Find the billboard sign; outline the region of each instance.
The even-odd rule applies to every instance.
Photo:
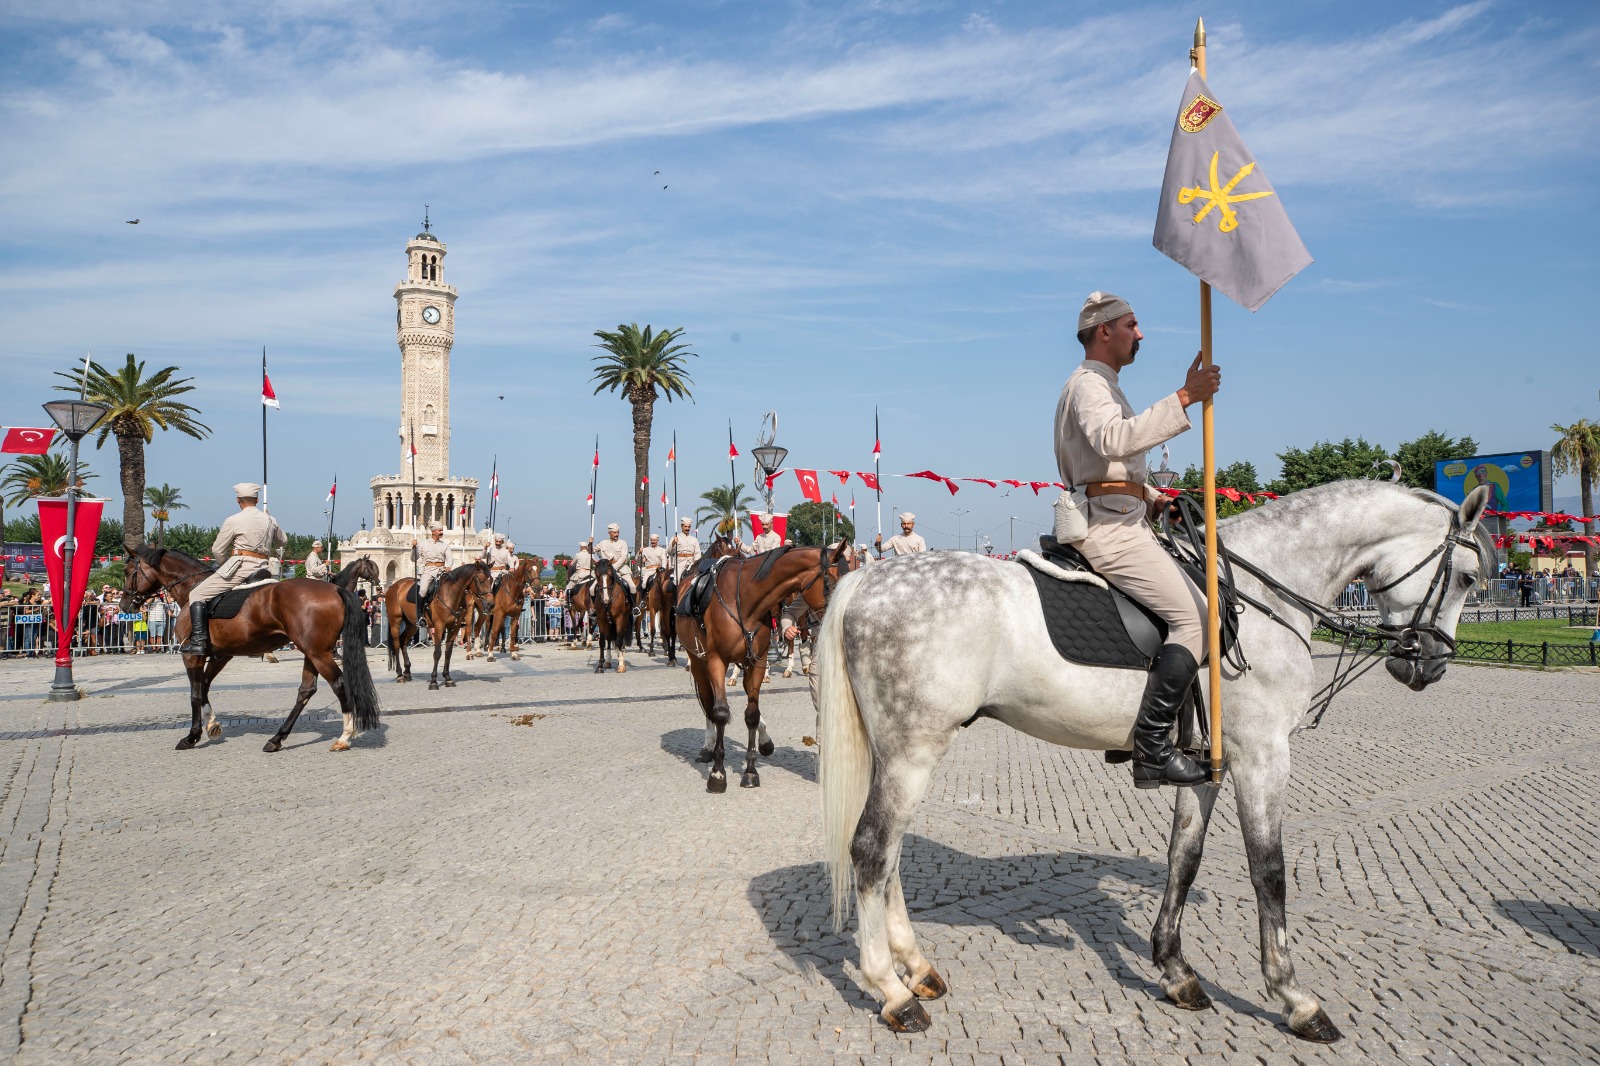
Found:
[[[1552,478],[1548,451],[1533,451],[1468,457],[1437,462],[1435,468],[1435,490],[1450,501],[1459,503],[1477,486],[1487,484],[1492,490],[1490,509],[1506,511],[1550,511],[1552,507]]]

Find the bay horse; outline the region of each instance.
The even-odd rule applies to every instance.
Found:
[[[963,725],[984,716],[1050,743],[1093,750],[1128,750],[1145,680],[1143,671],[1082,666],[1055,652],[1033,580],[1025,567],[958,552],[936,552],[877,562],[842,580],[821,625],[818,646],[821,795],[824,845],[838,929],[854,881],[863,977],[890,1029],[922,1032],[932,1023],[920,1000],[942,997],[948,987],[916,944],[898,873],[903,836],[937,766]],[[1340,590],[1359,576],[1378,600],[1387,672],[1416,692],[1440,678],[1454,654],[1456,625],[1466,595],[1495,558],[1480,521],[1489,498],[1486,486],[1473,490],[1459,507],[1430,492],[1377,481],[1344,481],[1307,489],[1221,522],[1238,587],[1252,605],[1239,618],[1238,645],[1250,662],[1242,674],[1225,665],[1224,748],[1259,910],[1261,966],[1269,993],[1281,1003],[1290,1031],[1307,1040],[1330,1043],[1341,1036],[1316,997],[1297,984],[1287,933],[1285,868],[1281,829],[1290,772],[1290,742],[1317,687],[1310,638]],[[1181,1009],[1204,1010],[1211,1002],[1182,952],[1179,921],[1197,871],[1218,788],[1176,789],[1165,895],[1150,939],[1161,991]]]
[[[533,595],[537,597],[542,587],[534,560],[522,559],[500,579],[498,588],[491,593],[491,611],[485,622],[485,634],[486,662],[494,662],[496,649],[507,619],[519,619],[528,583],[532,581]],[[509,640],[509,656],[512,660],[521,661],[516,625],[511,625]]]
[[[614,648],[616,655],[616,673],[627,672],[625,656],[626,647],[633,633],[634,618],[629,595],[615,569],[608,559],[595,559],[594,580],[585,587],[593,607],[595,633],[598,638],[599,650],[595,673],[603,672],[610,664],[608,652]]]
[[[455,568],[438,578],[431,593],[426,620],[433,649],[433,665],[429,690],[440,689],[440,659],[443,654],[443,687],[454,687],[455,683],[450,674],[450,662],[455,637],[465,623],[471,599],[485,595],[490,585],[489,565],[480,559]],[[410,601],[409,593],[416,584],[416,578],[406,577],[396,581],[385,591],[385,604],[389,621],[389,666],[396,671],[396,682],[412,681],[408,645],[418,629],[417,604]]]
[[[670,565],[659,569],[654,576],[646,593],[646,611],[651,623],[650,641],[648,654],[654,656],[656,639],[659,634],[668,665],[676,665],[676,633],[673,618],[679,587]]]
[[[342,567],[338,573],[328,580],[332,583],[349,591],[356,592],[357,581],[366,581],[376,589],[381,588],[381,579],[375,562],[368,556],[362,556],[348,566]]]
[[[319,579],[292,578],[251,591],[235,617],[210,621],[211,654],[182,656],[190,687],[191,730],[176,746],[177,750],[192,750],[202,737],[202,711],[209,719],[207,731],[213,739],[222,733],[209,699],[210,684],[235,655],[263,655],[290,642],[305,656],[302,677],[295,703],[285,721],[264,746],[266,753],[278,752],[323,677],[338,699],[344,719],[344,729],[330,750],[346,751],[357,731],[373,730],[379,723],[379,701],[366,658],[365,641],[366,615],[357,596],[347,589]],[[121,610],[132,613],[157,592],[168,592],[178,605],[175,638],[186,641],[190,622],[187,608],[191,587],[215,571],[195,558],[169,548],[142,548],[129,555]],[[339,661],[335,664],[335,646],[342,640]]]
[[[591,576],[590,580],[574,586],[569,583],[567,587],[568,592],[567,605],[575,626],[582,631],[582,648],[588,648],[594,627],[593,590],[594,583]],[[569,648],[579,648],[577,632],[569,643]]]
[[[821,616],[834,585],[847,570],[848,545],[841,541],[836,547],[781,548],[749,558],[728,559],[713,572],[710,600],[700,617],[685,613],[674,614],[679,642],[684,648],[706,723],[706,741],[696,761],[712,763],[706,791],[719,794],[726,791],[724,734],[731,717],[723,679],[729,666],[743,665],[747,703],[744,718],[749,733],[741,787],[760,787],[756,755],[770,756],[775,748],[760,715],[759,695],[765,676],[774,612],[784,602],[799,595],[813,615]]]

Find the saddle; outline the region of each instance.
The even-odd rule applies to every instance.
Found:
[[[208,621],[223,620],[235,618],[250,595],[258,589],[278,582],[266,568],[260,568],[249,576],[244,583],[207,601],[206,614]]]
[[[716,571],[729,557],[714,558],[704,557],[697,562],[694,576],[686,594],[682,592],[674,612],[681,617],[692,617],[698,620],[702,619],[709,604]]]

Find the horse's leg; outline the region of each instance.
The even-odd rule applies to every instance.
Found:
[[[786,661],[782,676],[787,679],[791,677],[795,663],[796,646],[797,642],[791,638],[788,642],[788,647]]]
[[[1285,1004],[1287,1025],[1295,1035],[1314,1042],[1327,1043],[1340,1039],[1341,1033],[1325,1013],[1316,997],[1298,986],[1288,945],[1286,922],[1286,883],[1281,828],[1284,798],[1290,771],[1290,755],[1286,737],[1257,752],[1230,752],[1235,780],[1237,810],[1258,902],[1262,969],[1269,992]]]
[[[205,698],[205,687],[203,681],[203,669],[206,661],[196,656],[184,656],[184,663],[190,685],[191,714],[192,719],[190,732],[177,743],[176,750],[191,750],[199,742],[202,731],[202,709]]]
[[[1186,899],[1201,862],[1206,834],[1217,796],[1218,789],[1203,787],[1175,789],[1175,806],[1169,848],[1169,875],[1164,897],[1151,937],[1153,962],[1161,969],[1160,986],[1172,1003],[1189,1010],[1207,1010],[1212,1004],[1182,952],[1180,925]]]
[[[443,661],[443,668],[441,682],[443,687],[456,687],[450,672],[453,651],[459,631],[446,628],[443,641],[444,646]]]
[[[311,657],[308,653],[304,660],[301,683],[298,690],[296,701],[288,716],[278,730],[265,744],[263,750],[268,753],[274,753],[280,750],[282,744],[291,731],[304,707],[316,690],[317,680],[317,672],[312,663]]]
[[[918,1000],[918,990],[931,999],[944,993],[946,985],[917,947],[899,883],[898,867],[904,835],[914,810],[924,796],[934,768],[955,737],[953,732],[941,738],[913,738],[903,733],[875,740],[874,747],[879,750],[869,790],[850,848],[855,873],[861,964],[870,991],[885,1000],[880,1015],[893,1031],[920,1032],[931,1027],[931,1020]],[[902,980],[896,968],[897,961],[907,969],[907,980]]]
[[[759,658],[746,672],[744,687],[747,698],[747,704],[744,717],[748,733],[745,765],[740,786],[746,788],[760,787],[760,781],[756,766],[758,744],[763,755],[770,755],[773,750],[769,737],[763,743],[758,740],[758,732],[765,736],[765,728],[761,721],[759,702],[760,689],[765,677],[766,664],[763,653]]]
[[[411,623],[409,629],[402,625],[403,636],[400,642],[400,648],[403,659],[403,672],[396,680],[410,682],[412,678],[412,672],[409,654],[409,647],[415,635],[420,629],[420,623]]]
[[[439,689],[438,677],[441,655],[448,652],[447,646],[451,635],[447,629],[435,626],[430,618],[429,632],[433,650],[433,666],[429,686],[430,691]]]
[[[697,690],[704,683],[709,693],[708,721],[714,728],[714,738],[712,744],[712,764],[707,783],[707,792],[722,793],[726,791],[725,754],[725,731],[731,716],[724,687],[721,680],[727,668],[708,646],[704,659],[690,661],[699,663],[705,677],[696,677]],[[707,702],[703,695],[702,701]]]
[[[613,614],[614,628],[616,632],[616,639],[615,644],[617,659],[616,672],[621,673],[628,671],[625,656],[628,643],[629,631],[631,619],[625,598],[622,605],[622,618],[619,622]]]
[[[331,751],[347,751],[356,733],[355,715],[351,709],[342,673],[335,661],[331,649],[317,661],[313,661],[308,654],[307,662],[315,668],[318,674],[328,682],[340,704],[344,726],[341,736],[335,740],[330,747]]]
[[[518,632],[520,621],[520,614],[518,619],[514,619],[508,633],[509,655],[513,661],[520,661],[520,656]]]
[[[209,699],[209,689],[214,679],[231,659],[231,655],[221,655],[213,654],[207,663],[202,679],[201,703],[207,720],[206,732],[209,737],[214,739],[222,737],[222,730]]]
[[[495,662],[501,633],[503,628],[502,610],[497,604],[484,624],[489,633],[489,637],[485,647],[485,662]]]

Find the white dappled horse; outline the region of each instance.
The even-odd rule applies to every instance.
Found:
[[[981,714],[1051,743],[1087,749],[1128,749],[1146,677],[1141,671],[1082,666],[1062,659],[1051,643],[1032,577],[1025,568],[962,553],[940,552],[905,557],[849,575],[835,591],[818,639],[821,795],[825,853],[833,882],[835,921],[842,921],[854,880],[863,975],[892,1029],[919,1032],[931,1023],[919,1000],[938,998],[947,987],[916,943],[897,872],[903,835],[935,769],[964,723]],[[1379,628],[1394,639],[1385,662],[1390,674],[1416,691],[1440,677],[1454,652],[1454,629],[1467,592],[1494,557],[1478,525],[1489,495],[1479,487],[1458,507],[1431,493],[1383,482],[1349,481],[1307,489],[1218,524],[1230,552],[1274,578],[1281,591],[1235,567],[1237,585],[1285,620],[1280,623],[1249,607],[1239,619],[1239,641],[1251,667],[1241,675],[1225,668],[1224,747],[1259,909],[1261,963],[1269,991],[1282,1002],[1290,1030],[1307,1039],[1330,1042],[1340,1035],[1315,996],[1298,985],[1288,947],[1281,821],[1290,771],[1290,740],[1316,687],[1309,637],[1316,620],[1289,592],[1324,605],[1356,577],[1364,578],[1382,612]],[[1201,1009],[1211,1004],[1181,950],[1179,926],[1186,895],[1197,871],[1217,789],[1205,786],[1176,791],[1166,893],[1151,939],[1163,992],[1180,1007]]]

